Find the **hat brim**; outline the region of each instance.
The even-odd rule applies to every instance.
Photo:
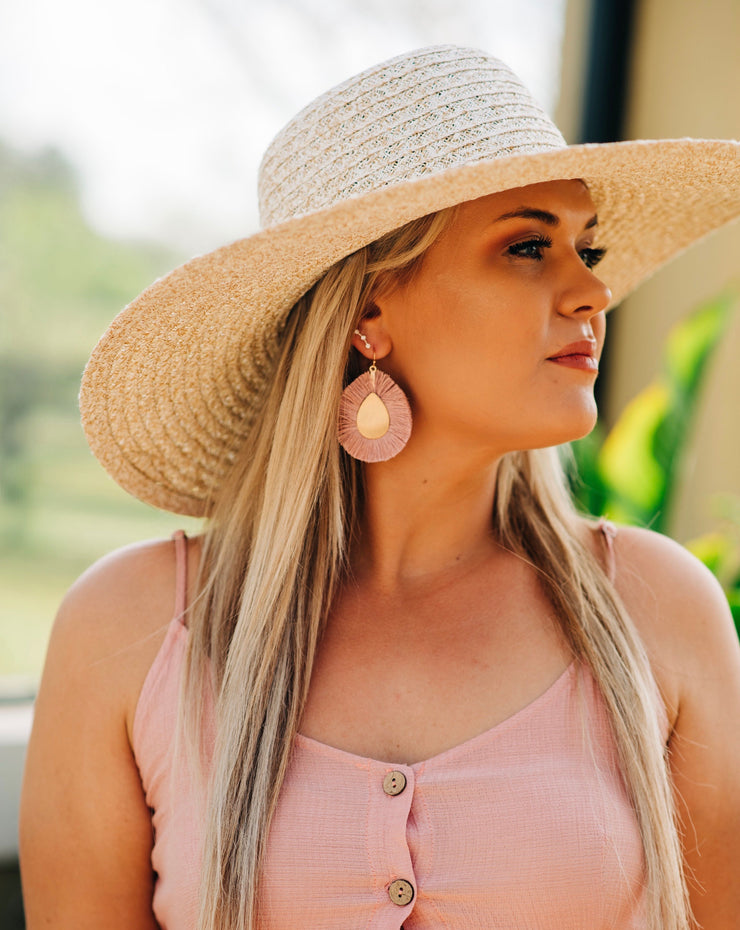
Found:
[[[94,349],[83,376],[80,399],[83,426],[92,451],[112,477],[128,492],[157,508],[203,517],[249,430],[273,365],[281,324],[292,305],[337,261],[405,223],[438,210],[500,191],[556,179],[582,178],[589,186],[599,217],[599,242],[609,248],[598,275],[612,290],[614,305],[668,260],[740,214],[740,144],[726,141],[666,140],[583,145],[474,163],[348,199],[332,207],[282,223],[187,262],[150,286],[117,316]]]

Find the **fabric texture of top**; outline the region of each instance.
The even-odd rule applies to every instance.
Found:
[[[299,735],[269,835],[262,882],[260,927],[266,930],[295,930],[296,926],[326,930],[436,930],[447,927],[462,930],[639,930],[645,926],[643,894],[644,860],[636,819],[620,774],[615,743],[602,697],[588,669],[574,661],[542,695],[500,724],[430,759],[407,766],[361,757]],[[189,632],[183,623],[186,541],[178,534],[178,588],[176,613],[144,684],[136,712],[133,746],[153,821],[154,914],[163,930],[191,930],[196,926],[201,855],[205,819],[202,805],[184,766],[172,767],[180,676]],[[601,527],[609,549],[614,528]],[[668,723],[660,705],[664,736]]]

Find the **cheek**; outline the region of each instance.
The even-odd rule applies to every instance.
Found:
[[[478,394],[483,398],[499,396],[526,388],[537,376],[545,347],[547,315],[530,285],[489,279],[482,284],[477,276],[455,274],[452,281],[447,273],[432,273],[428,271],[411,286],[392,295],[383,302],[382,311],[386,314],[393,337],[393,351],[385,363],[385,370],[408,390],[413,399],[423,404],[440,401],[442,394],[448,403],[456,404],[456,398]]]
[[[466,419],[490,421],[492,416],[502,416],[510,405],[517,406],[538,386],[541,372],[541,332],[534,326],[512,325],[512,314],[490,314],[481,320],[469,315],[460,315],[447,321],[438,331],[440,338],[420,336],[422,345],[404,367],[408,374],[410,391],[417,405]]]

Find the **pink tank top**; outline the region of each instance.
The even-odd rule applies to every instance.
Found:
[[[589,670],[575,662],[539,698],[497,726],[435,757],[413,765],[390,764],[351,754],[299,735],[268,838],[261,899],[263,930],[439,930],[636,930],[645,926],[642,891],[644,860],[636,819],[619,772],[616,749],[603,701]],[[195,926],[204,822],[203,808],[185,772],[172,770],[172,753],[179,683],[188,633],[181,620],[185,605],[185,539],[178,537],[178,588],[176,613],[143,687],[135,717],[133,745],[153,823],[154,914],[163,930],[192,930]],[[667,721],[661,704],[664,733],[667,739]]]

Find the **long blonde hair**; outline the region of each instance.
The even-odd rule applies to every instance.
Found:
[[[203,688],[212,686],[217,697],[216,742],[210,779],[209,814],[204,853],[199,930],[255,930],[258,924],[260,870],[271,820],[290,759],[325,618],[346,566],[347,551],[361,515],[363,487],[361,467],[341,451],[334,434],[341,388],[349,377],[350,336],[368,302],[383,288],[414,273],[427,249],[450,221],[450,209],[410,223],[346,258],[332,269],[295,305],[286,323],[272,381],[257,422],[216,504],[205,538],[197,598],[189,614],[190,634],[182,697],[183,722],[191,743],[200,735]],[[499,466],[492,526],[499,542],[535,566],[574,655],[591,667],[611,717],[624,778],[635,809],[645,853],[649,930],[688,930],[687,901],[671,791],[656,710],[655,686],[641,641],[596,557],[580,541],[579,520],[569,497],[556,449],[508,454]]]

